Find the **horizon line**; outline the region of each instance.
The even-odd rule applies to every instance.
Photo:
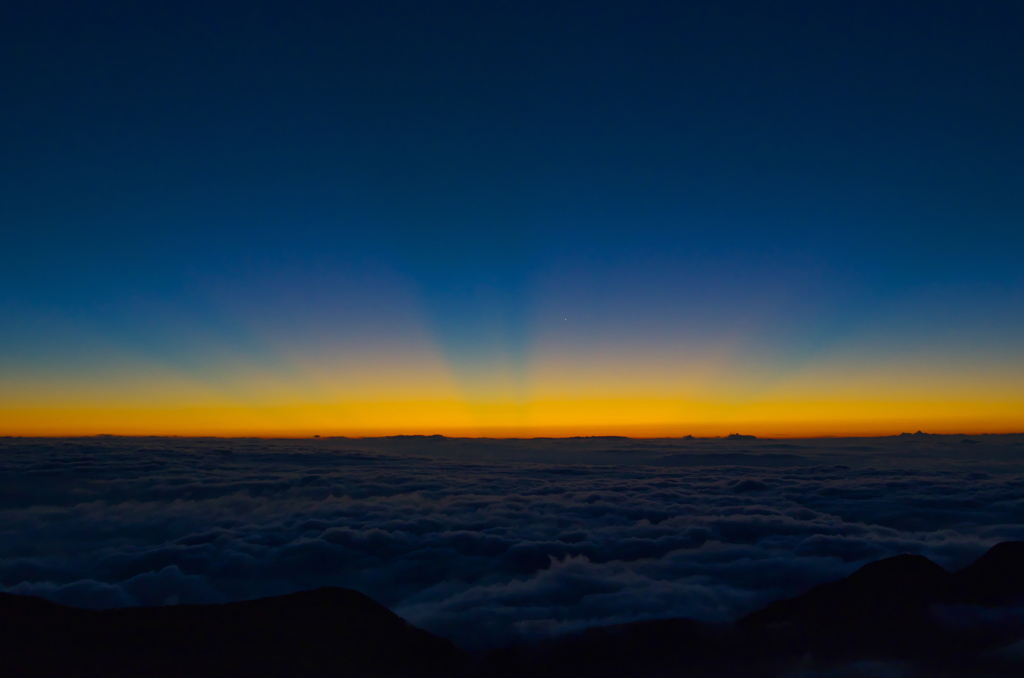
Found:
[[[919,430],[915,432],[902,431],[898,433],[861,434],[785,435],[760,435],[737,433],[721,435],[683,435],[649,436],[610,434],[546,436],[481,435],[409,434],[403,433],[378,435],[243,435],[187,434],[131,434],[101,433],[46,435],[22,434],[0,434],[0,439],[65,439],[98,438],[148,439],[155,438],[249,440],[372,440],[400,438],[467,440],[567,440],[592,439],[665,440],[824,440],[918,437],[1011,436],[1024,436],[1024,431],[1006,431],[933,433]]]

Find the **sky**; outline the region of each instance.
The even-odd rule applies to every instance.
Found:
[[[439,434],[471,436],[749,434],[790,436],[1024,431],[1024,89],[1024,4],[1010,0],[874,2],[747,1],[374,2],[40,2],[5,4],[0,17],[0,435],[162,434],[244,436]]]

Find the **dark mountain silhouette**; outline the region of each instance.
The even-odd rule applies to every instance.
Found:
[[[931,675],[1021,675],[1024,663],[1002,668],[993,650],[1024,639],[1024,625],[1010,615],[996,616],[979,608],[1007,608],[1020,602],[1024,587],[1024,542],[1007,542],[995,546],[973,564],[952,575],[923,556],[903,555],[872,562],[845,579],[821,585],[794,599],[776,602],[738,621],[737,627],[743,632],[792,644],[828,663],[865,658],[910,661],[919,665]]]
[[[743,629],[768,631],[778,635],[791,635],[820,651],[861,653],[867,650],[874,654],[899,656],[922,648],[930,642],[929,638],[920,637],[920,630],[928,626],[930,605],[950,586],[951,574],[925,557],[917,555],[901,555],[868,564],[846,579],[821,585],[796,598],[777,602],[740,620],[739,625]]]
[[[471,675],[490,678],[517,678],[524,675],[533,678],[602,678],[684,676],[688,678],[767,678],[780,675],[792,663],[789,648],[766,646],[760,639],[743,637],[732,625],[709,624],[683,618],[643,621],[595,628],[543,643],[505,648],[487,653],[479,659]]]
[[[509,648],[490,654],[480,674],[492,676],[528,675],[542,677],[684,676],[754,678],[800,675],[800,671],[814,669],[826,672],[868,661],[894,662],[912,667],[909,675],[957,678],[1024,676],[1024,653],[1002,653],[1002,649],[1024,640],[1024,620],[1014,623],[1011,616],[991,616],[992,608],[1005,608],[1018,602],[1024,582],[1024,541],[997,545],[971,566],[953,575],[921,555],[902,555],[870,563],[843,580],[820,585],[795,598],[771,604],[731,625],[711,625],[684,619],[661,620],[597,628],[531,647]],[[971,609],[981,612],[982,623],[972,623]]]
[[[762,678],[800,675],[805,671],[844,671],[865,661],[896,662],[914,676],[999,678],[1024,675],[1024,635],[1024,616],[1017,607],[1024,598],[1024,541],[998,544],[971,565],[952,574],[921,555],[902,555],[870,563],[845,579],[817,586],[797,598],[776,602],[732,624],[709,624],[686,619],[655,620],[595,628],[539,643],[518,645],[471,656],[443,639],[412,626],[366,596],[346,589],[324,588],[296,594],[221,605],[189,605],[97,611],[71,608],[33,597],[0,594],[0,676],[446,676],[464,678],[517,676],[610,678],[621,676],[668,676]]]
[[[0,676],[448,676],[460,672],[465,655],[450,642],[412,626],[365,595],[343,588],[323,588],[295,594],[220,605],[187,605],[95,611],[71,608],[29,597],[0,594]]]
[[[952,575],[950,589],[944,597],[945,602],[985,606],[999,606],[1019,603],[1024,604],[1024,541],[999,543],[972,564]]]

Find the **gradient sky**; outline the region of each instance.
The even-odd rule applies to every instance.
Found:
[[[356,435],[406,433],[485,435],[629,434],[634,435],[793,435],[1024,430],[1024,6],[1015,0],[953,1],[430,2],[396,1],[39,2],[0,9],[0,434]]]

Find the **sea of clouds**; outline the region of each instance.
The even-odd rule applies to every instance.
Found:
[[[335,584],[363,591],[410,621],[472,649],[605,624],[677,616],[727,621],[819,583],[840,578],[870,560],[906,552],[924,554],[951,570],[967,564],[996,542],[1024,537],[1024,437],[987,437],[983,440],[907,436],[869,441],[630,441],[605,439],[519,442],[406,439],[288,441],[160,438],[0,439],[0,589],[90,608],[232,601]]]

